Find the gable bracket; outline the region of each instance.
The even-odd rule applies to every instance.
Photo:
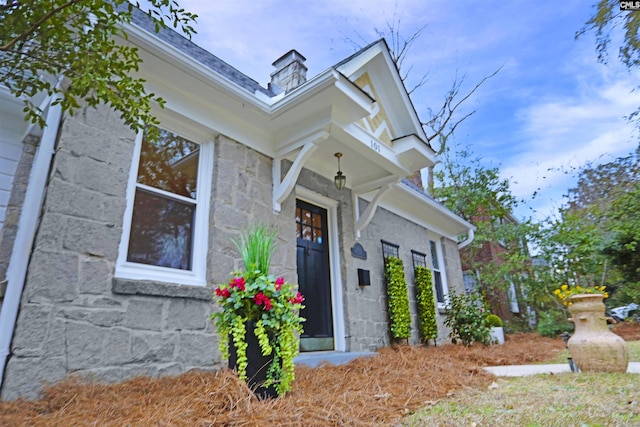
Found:
[[[312,136],[303,144],[292,165],[283,179],[281,179],[281,163],[285,155],[280,155],[274,158],[272,167],[273,185],[273,208],[274,212],[281,212],[281,205],[289,195],[293,189],[301,171],[307,161],[313,153],[317,150],[319,144],[330,136],[328,132],[323,131]]]
[[[354,194],[354,203],[355,229],[356,239],[359,239],[361,231],[369,224],[373,217],[378,206],[381,201],[383,196],[399,182],[402,178],[400,177],[392,176],[384,183],[379,187],[375,195],[361,216],[359,212],[358,201],[360,194]]]

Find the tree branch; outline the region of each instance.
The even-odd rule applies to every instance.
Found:
[[[36,31],[40,26],[54,15],[60,11],[75,4],[80,2],[82,0],[69,0],[68,2],[51,10],[42,17],[35,22],[24,32],[17,37],[11,40],[6,44],[4,46],[0,46],[0,51],[7,51],[13,48],[14,45],[20,41],[26,40],[28,36]]]

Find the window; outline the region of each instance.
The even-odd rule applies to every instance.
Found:
[[[138,137],[129,188],[127,210],[125,217],[124,233],[120,248],[117,276],[121,277],[175,282],[183,284],[205,285],[206,229],[212,158],[212,144],[198,144],[167,130],[160,129],[158,141],[150,142],[144,133]]]
[[[432,261],[433,275],[436,293],[436,299],[439,306],[443,307],[445,303],[445,300],[448,294],[448,288],[446,282],[446,276],[443,268],[441,248],[434,241],[430,241],[430,249]]]

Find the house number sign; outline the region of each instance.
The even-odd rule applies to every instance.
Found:
[[[381,152],[381,149],[380,144],[372,140],[370,142],[370,147],[375,151],[379,153]]]

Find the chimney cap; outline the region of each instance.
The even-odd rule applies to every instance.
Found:
[[[296,50],[292,49],[286,53],[272,63],[273,66],[279,68],[284,64],[281,63],[288,62],[292,62],[296,60],[296,59],[302,61],[302,62],[306,61],[306,58]]]

